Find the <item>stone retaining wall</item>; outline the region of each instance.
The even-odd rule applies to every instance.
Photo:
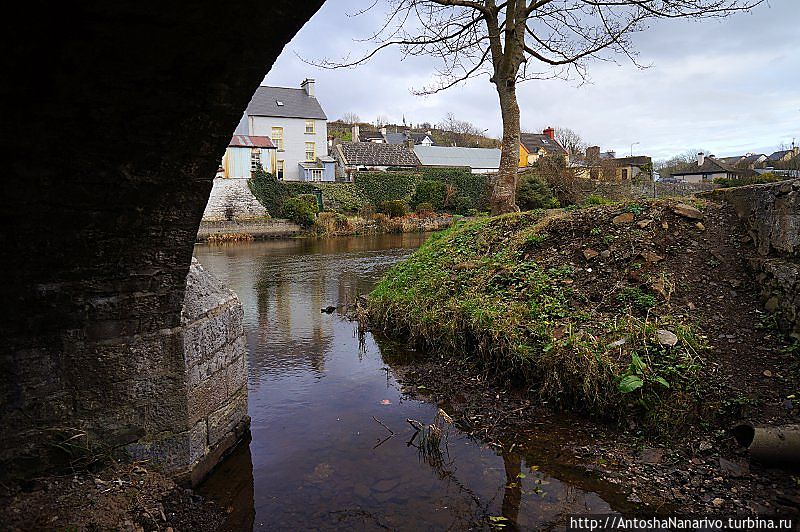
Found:
[[[741,219],[745,220],[757,247],[758,255],[750,260],[751,264],[758,273],[758,279],[762,286],[762,298],[767,310],[776,314],[782,327],[790,331],[793,336],[800,339],[800,178],[780,182],[722,189],[707,193],[703,197],[726,201],[732,205]]]
[[[222,178],[218,177],[213,180],[213,185],[210,196],[202,217],[202,221],[249,221],[262,220],[269,217],[267,210],[254,196],[249,187],[249,179],[241,178]]]

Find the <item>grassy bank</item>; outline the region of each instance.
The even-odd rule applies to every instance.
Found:
[[[701,301],[713,267],[729,277],[745,275],[738,262],[720,268],[716,249],[698,249],[698,239],[708,237],[699,212],[681,213],[675,202],[661,201],[606,205],[574,211],[535,211],[477,220],[437,234],[407,260],[393,268],[371,294],[369,312],[372,324],[391,335],[406,337],[429,352],[467,358],[496,373],[498,377],[525,388],[549,404],[636,425],[650,432],[671,432],[698,421],[720,406],[709,394],[705,359],[710,354],[701,324],[706,319]]]

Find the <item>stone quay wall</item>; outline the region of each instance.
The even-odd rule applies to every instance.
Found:
[[[793,337],[800,339],[800,179],[716,190],[702,195],[707,198],[726,201],[732,205],[741,219],[745,220],[757,247],[757,256],[751,258],[751,264],[758,273],[758,279],[762,287],[762,299],[768,311],[776,313],[780,323]]]

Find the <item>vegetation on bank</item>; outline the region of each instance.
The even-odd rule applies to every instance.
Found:
[[[651,432],[669,432],[700,417],[699,389],[705,344],[696,324],[669,306],[674,284],[660,262],[665,258],[648,249],[659,218],[668,226],[687,224],[687,231],[697,231],[692,222],[672,213],[665,201],[652,201],[641,204],[607,205],[568,212],[539,210],[465,222],[433,236],[412,257],[392,268],[371,294],[368,311],[371,323],[391,335],[407,337],[427,351],[468,358],[537,393],[542,400],[561,408],[575,407],[588,413],[618,420],[632,420]],[[615,272],[599,281],[597,257],[602,253]],[[623,213],[626,226],[611,222]],[[632,224],[637,217],[644,225]]]
[[[400,202],[404,211],[415,210],[421,203],[426,208],[429,204],[434,211],[468,215],[486,209],[488,204],[488,176],[472,174],[466,168],[440,169],[431,168],[416,172],[393,171],[389,172],[364,172],[356,174],[352,183],[289,182],[277,180],[272,174],[256,171],[250,182],[251,191],[273,217],[280,218],[288,217],[286,213],[287,201],[298,196],[314,195],[317,190],[322,194],[323,210],[349,215],[361,214],[365,211],[379,211],[395,216]],[[391,213],[385,211],[386,207],[396,209]]]
[[[750,177],[726,178],[715,178],[713,183],[726,187],[735,187],[756,184],[760,184],[771,183],[788,179],[787,177],[776,174],[772,172],[768,172]]]

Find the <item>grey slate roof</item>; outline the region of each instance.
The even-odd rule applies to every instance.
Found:
[[[544,134],[524,133],[520,133],[520,143],[531,153],[536,153],[541,148],[545,149],[550,154],[559,154],[566,155],[567,151],[562,147],[560,143]]]
[[[783,150],[774,152],[770,155],[769,154],[768,160],[773,161],[780,161],[788,154],[792,152],[792,150]]]
[[[431,166],[464,167],[479,169],[499,168],[501,150],[492,148],[474,148],[435,146],[414,145],[414,151],[423,166]]]
[[[295,118],[302,118],[328,120],[321,106],[315,97],[309,96],[303,88],[291,88],[259,86],[247,107],[247,116],[261,116]],[[281,101],[283,105],[276,103]]]
[[[755,174],[754,170],[742,169],[736,168],[718,159],[710,157],[706,157],[702,166],[698,166],[697,160],[684,169],[670,174],[674,176],[679,175],[711,174],[725,172],[745,176]]]
[[[394,145],[385,143],[363,142],[341,142],[334,147],[338,152],[343,163],[348,166],[418,166],[419,162],[415,154],[404,145]]]

